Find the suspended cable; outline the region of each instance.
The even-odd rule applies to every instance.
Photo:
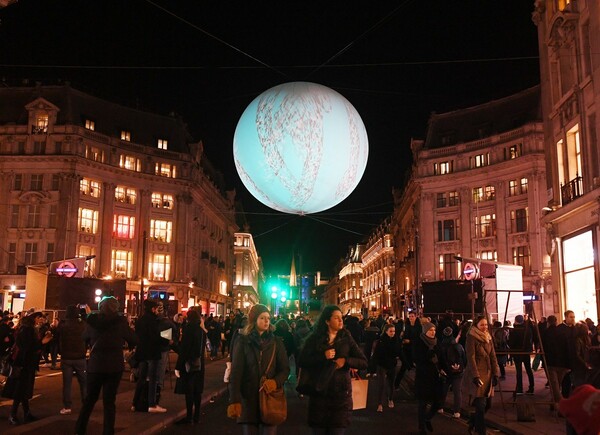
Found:
[[[308,218],[323,224],[336,228],[340,230],[348,232],[356,235],[363,236],[364,236],[364,234],[347,229],[330,223],[321,220],[311,215],[306,215]]]

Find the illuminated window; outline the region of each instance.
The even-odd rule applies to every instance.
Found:
[[[159,163],[157,162],[155,166],[155,173],[156,175],[160,175],[166,177],[175,178],[176,176],[176,169],[175,165],[173,165],[165,163]]]
[[[458,240],[458,234],[459,220],[448,219],[450,220],[437,221],[438,233],[438,241],[447,241]]]
[[[24,254],[25,256],[24,260],[26,265],[36,264],[38,261],[37,257],[38,251],[38,244],[36,243],[25,243],[25,250]]]
[[[169,194],[165,194],[153,192],[151,202],[152,200],[152,206],[156,208],[161,208],[172,209],[174,203],[173,199],[173,195]]]
[[[460,265],[455,258],[455,254],[439,254],[439,280],[450,280],[457,279],[460,273]]]
[[[505,160],[510,160],[515,159],[518,157],[522,156],[522,144],[520,143],[511,146],[505,149]]]
[[[513,258],[513,264],[523,266],[523,275],[529,275],[530,269],[530,252],[528,246],[520,246],[512,248]]]
[[[490,158],[489,153],[479,154],[481,155],[472,156],[470,159],[471,168],[476,168],[484,166],[488,166],[490,163]]]
[[[157,220],[151,219],[150,228],[150,237],[156,241],[159,241],[169,243],[171,242],[172,232],[172,221]]]
[[[168,141],[165,139],[158,139],[158,148],[161,149],[166,150],[168,145]]]
[[[85,122],[85,127],[86,129],[94,131],[95,129],[95,122],[89,119],[86,119]]]
[[[489,214],[487,215],[479,216],[475,217],[475,231],[478,237],[492,237],[496,236],[496,218],[495,214]]]
[[[30,204],[28,207],[27,223],[27,227],[30,228],[38,228],[40,225],[40,205],[36,204]]]
[[[133,239],[135,234],[135,217],[124,215],[114,215],[113,228],[113,237],[129,239]]]
[[[557,141],[557,155],[558,177],[559,182],[566,184],[578,177],[583,176],[580,137],[578,125],[575,125],[572,129],[567,132],[566,139],[566,148],[563,140]]]
[[[55,243],[47,243],[46,257],[46,261],[49,262],[53,261],[54,260],[55,248]]]
[[[451,206],[458,206],[459,204],[459,197],[458,192],[454,191],[450,191],[448,195],[448,205]]]
[[[473,202],[475,202],[475,203],[483,201],[484,195],[484,191],[483,187],[475,187],[477,188],[473,188],[472,193],[473,191]]]
[[[487,251],[483,251],[478,254],[477,257],[483,260],[488,260],[497,261],[497,251],[495,250],[489,250]]]
[[[86,148],[86,152],[85,157],[88,159],[99,162],[103,162],[104,160],[104,155],[103,151],[99,148],[94,146],[87,145]]]
[[[128,131],[122,130],[121,133],[120,137],[122,141],[130,141],[131,139],[131,133]]]
[[[112,259],[111,266],[114,273],[114,278],[131,278],[132,274],[133,260],[133,252],[128,250],[112,250]]]
[[[35,134],[43,134],[48,132],[48,128],[49,118],[47,114],[38,114],[35,121],[35,125],[33,126],[32,127],[32,133]]]
[[[32,174],[30,180],[30,190],[37,191],[38,191],[42,190],[43,186],[43,174]]]
[[[115,200],[122,203],[132,204],[136,203],[137,194],[136,189],[123,186],[117,186],[115,190]]]
[[[155,281],[168,281],[170,277],[170,255],[160,254],[151,254],[149,264],[149,279]]]
[[[91,276],[95,275],[96,265],[96,259],[90,257],[94,257],[96,253],[95,248],[96,247],[84,245],[78,245],[76,253],[78,257],[85,257],[90,259],[85,261],[84,266],[84,274],[87,276]],[[110,268],[114,270],[114,266]]]
[[[78,226],[81,232],[84,232],[96,234],[98,229],[98,211],[84,208],[79,208],[78,217]]]
[[[80,190],[81,194],[86,195],[97,198],[100,196],[100,182],[98,181],[87,178],[82,178],[80,181]]]
[[[447,174],[453,172],[453,162],[451,161],[448,161],[444,162],[439,162],[434,164],[434,174],[437,175],[442,175]]]
[[[509,196],[515,196],[517,195],[526,194],[528,190],[528,182],[527,178],[520,178],[522,179],[510,180],[509,183]]]
[[[493,186],[487,185],[489,186],[485,186],[484,192],[485,200],[487,201],[496,199],[495,198],[495,187]]]
[[[526,232],[528,229],[528,207],[521,209],[513,210],[510,212],[511,220],[511,232],[513,233],[522,232]]]
[[[141,172],[141,164],[140,159],[137,158],[133,156],[127,155],[120,155],[120,164],[119,162],[120,167],[131,171]]]

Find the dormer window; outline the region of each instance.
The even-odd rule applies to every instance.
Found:
[[[158,140],[157,144],[159,149],[167,150],[168,145],[168,141],[165,139],[158,139]]]
[[[43,114],[39,114],[36,116],[35,123],[32,127],[32,134],[44,134],[48,132],[49,117],[48,114],[44,113]]]
[[[85,122],[85,128],[89,130],[94,131],[95,129],[95,122],[89,119],[86,119]]]
[[[128,141],[128,143],[131,139],[131,133],[128,131],[122,130],[121,133],[120,139],[123,141]]]

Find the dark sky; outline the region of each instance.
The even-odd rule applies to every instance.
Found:
[[[301,1],[159,0],[22,0],[0,11],[0,76],[6,84],[15,85],[26,79],[54,85],[59,80],[70,81],[73,87],[100,97],[163,114],[174,111],[183,117],[195,139],[203,140],[207,156],[224,175],[227,189],[234,188],[244,207],[267,273],[288,273],[292,252],[302,254],[302,271],[320,270],[329,276],[335,263],[346,254],[348,246],[357,242],[393,210],[392,187],[401,188],[410,160],[410,137],[424,138],[430,112],[445,112],[509,95],[539,83],[536,28],[531,19],[533,0],[458,0],[356,1],[338,0]],[[361,183],[343,203],[313,217],[286,215],[264,207],[245,190],[233,164],[232,141],[236,124],[246,106],[264,90],[289,81],[311,81],[333,88],[347,98],[360,113],[369,135],[369,162]]]

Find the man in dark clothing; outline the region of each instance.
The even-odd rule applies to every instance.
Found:
[[[74,372],[79,383],[82,403],[86,395],[86,344],[83,338],[83,333],[87,324],[80,318],[79,307],[75,305],[69,305],[66,310],[66,320],[59,325],[59,342],[61,354],[61,366],[63,382],[63,407],[60,411],[60,414],[65,415],[71,414],[72,399],[71,390],[73,375]]]
[[[564,313],[564,321],[558,326],[556,316],[548,316],[548,326],[544,335],[544,339],[543,343],[548,367],[548,377],[555,403],[559,402],[561,398],[561,389],[562,391],[562,397],[568,397],[570,393],[571,380],[569,374],[572,368],[572,364],[571,359],[574,353],[574,334],[575,316],[573,311],[569,310]]]
[[[526,352],[529,354],[512,354],[513,360],[515,364],[516,376],[516,386],[515,390],[516,394],[523,394],[523,375],[522,370],[524,365],[528,378],[529,386],[527,394],[534,394],[534,378],[531,363],[531,359],[530,354],[533,350],[533,340],[532,325],[530,321],[525,322],[522,315],[515,316],[514,328],[510,331],[509,338],[509,346],[512,352]]]
[[[146,379],[148,379],[148,412],[153,413],[163,413],[167,410],[156,403],[158,379],[158,374],[161,358],[161,347],[169,344],[169,340],[161,337],[158,314],[158,303],[156,300],[148,299],[144,301],[144,314],[136,321],[135,331],[139,341],[136,351],[136,359],[140,361],[139,368],[139,377],[134,395],[132,406],[133,410],[139,409],[136,404],[140,403],[140,398],[145,387]]]

